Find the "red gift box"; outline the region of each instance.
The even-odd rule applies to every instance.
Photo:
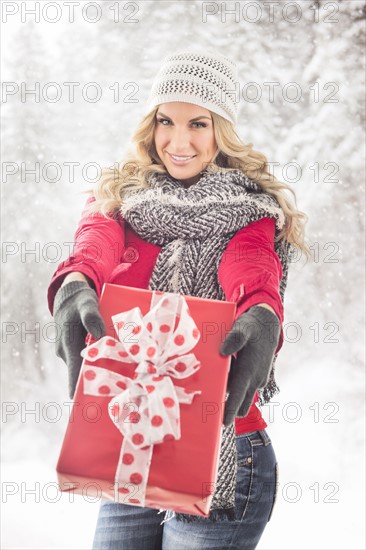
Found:
[[[91,344],[83,351],[84,359],[75,393],[73,406],[56,469],[60,490],[132,504],[208,517],[216,481],[222,429],[222,421],[230,359],[219,354],[219,348],[232,326],[236,307],[235,303],[139,289],[110,284],[104,284],[99,305],[106,327],[106,337]],[[154,346],[143,346],[145,336],[155,343],[152,325],[147,321],[149,315],[157,311],[160,316],[168,309],[150,307],[171,298],[183,308],[172,311],[175,319],[165,344],[160,343],[161,349],[153,351]],[[161,430],[161,442],[147,445],[136,440],[136,430],[142,420],[150,425],[144,437]],[[193,327],[193,347],[186,346],[185,355],[180,353],[168,354],[171,343],[177,349],[182,342],[180,326]],[[144,399],[158,399],[154,390],[162,386],[161,407],[166,417],[156,414],[157,401],[145,408],[137,406]],[[190,375],[183,378],[181,357],[186,357]],[[136,361],[135,356],[140,345],[148,361]],[[166,397],[166,391],[177,391],[180,403],[173,403],[177,398]],[[142,476],[136,465],[145,461],[148,470]],[[153,355],[158,352],[168,357],[155,363]],[[142,333],[138,320],[140,314],[144,325]],[[160,320],[160,331],[167,331],[166,324],[162,325]],[[163,420],[171,426],[164,431]],[[174,424],[174,414],[178,414],[179,419]],[[141,480],[145,476],[146,487]],[[120,432],[127,429],[125,436]]]

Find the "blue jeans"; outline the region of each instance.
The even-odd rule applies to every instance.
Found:
[[[122,504],[111,501],[102,500],[92,550],[222,550],[226,549],[239,550],[252,550],[256,547],[272,513],[277,491],[277,462],[271,441],[265,429],[236,436],[238,463],[238,471],[236,487],[236,521],[223,520],[215,522],[199,516],[196,521],[188,523],[170,519],[161,525],[164,515],[157,510]]]

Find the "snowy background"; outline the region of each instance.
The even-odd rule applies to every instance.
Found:
[[[2,102],[3,131],[2,222],[3,247],[2,270],[3,309],[2,394],[2,498],[3,512],[2,549],[88,549],[91,545],[99,504],[91,498],[57,493],[55,468],[69,414],[66,367],[54,354],[52,320],[46,304],[47,285],[59,262],[67,258],[84,200],[83,192],[94,184],[97,166],[108,166],[121,159],[144,108],[152,78],[164,55],[179,48],[194,45],[219,51],[233,58],[239,66],[241,89],[248,91],[240,100],[238,133],[276,164],[275,175],[290,184],[296,192],[298,208],[308,214],[307,236],[313,255],[307,264],[302,257],[291,266],[285,306],[286,341],[276,364],[281,393],[264,413],[280,467],[279,491],[275,511],[259,545],[259,549],[365,549],[364,530],[364,210],[364,74],[365,0],[273,2],[273,18],[267,2],[201,2],[180,0],[145,2],[75,2],[74,15],[63,2],[40,2],[40,20],[27,12],[36,2],[2,2],[2,77],[6,85]],[[273,98],[269,93],[269,82],[276,83]],[[26,92],[39,87],[39,97]],[[224,12],[236,7],[237,16]],[[78,83],[71,98],[71,83]],[[102,96],[93,102],[98,88]],[[296,88],[301,97],[295,101]]]

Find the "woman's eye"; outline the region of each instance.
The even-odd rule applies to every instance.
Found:
[[[159,119],[158,118],[158,123],[160,123],[164,125],[168,125],[163,123],[167,122],[167,123],[171,122],[167,119],[161,119],[163,118]]]
[[[192,124],[195,125],[199,125],[196,127],[202,128],[206,127],[206,124],[202,122],[196,122]]]

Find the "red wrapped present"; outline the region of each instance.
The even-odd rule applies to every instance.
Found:
[[[105,337],[90,343],[82,352],[84,358],[74,398],[73,406],[57,466],[58,479],[61,490],[102,497],[127,504],[170,510],[207,517],[217,476],[222,429],[222,421],[230,359],[219,354],[221,343],[232,326],[236,308],[235,303],[105,284],[100,298],[100,311],[106,325],[107,332]]]

